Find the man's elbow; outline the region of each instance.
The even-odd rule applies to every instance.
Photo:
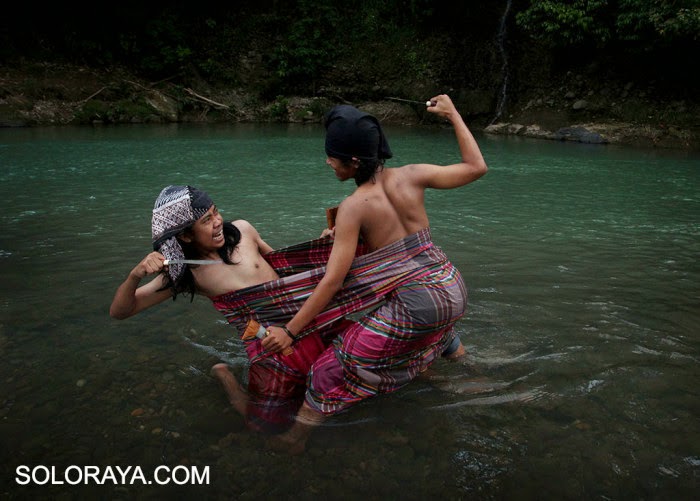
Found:
[[[122,320],[128,318],[133,315],[130,314],[130,313],[120,309],[113,306],[111,306],[109,312],[110,317],[113,319],[118,320]]]
[[[488,167],[485,161],[483,159],[482,161],[478,163],[476,167],[477,175],[477,179],[481,177],[487,173],[488,171]]]
[[[460,185],[468,184],[480,178],[488,172],[488,168],[484,160],[482,160],[470,163],[465,165],[466,168],[464,169],[463,174]]]
[[[327,274],[321,281],[318,285],[325,288],[328,293],[330,297],[333,297],[342,287],[344,280],[342,279],[336,279],[332,278]]]
[[[117,312],[114,312],[110,310],[109,314],[112,319],[117,320],[122,320],[126,318],[128,317],[125,315],[123,315]]]

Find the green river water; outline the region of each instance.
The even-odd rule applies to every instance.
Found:
[[[490,170],[485,177],[461,189],[427,194],[433,237],[462,272],[469,291],[469,308],[456,330],[470,353],[462,362],[437,361],[428,379],[416,381],[397,393],[369,401],[331,419],[311,436],[306,453],[293,458],[268,450],[264,437],[248,431],[207,372],[220,359],[233,364],[239,378],[245,374],[246,353],[206,298],[181,298],[124,321],[111,320],[107,312],[115,289],[150,248],[150,213],[159,190],[167,184],[191,184],[209,192],[227,219],[248,219],[274,248],[317,237],[325,223],[324,208],[338,204],[355,186],[338,182],[325,161],[321,126],[241,125],[137,126],[0,130],[0,272],[0,496],[5,499],[53,498],[160,499],[170,496],[235,499],[692,499],[700,480],[700,155],[690,153],[477,136]],[[447,164],[460,159],[452,130],[390,127],[386,131],[395,155],[388,166],[417,162]],[[87,466],[101,469],[139,467],[145,477],[85,482]],[[180,474],[166,485],[146,484],[160,465]],[[208,472],[208,486],[182,482],[194,470]]]

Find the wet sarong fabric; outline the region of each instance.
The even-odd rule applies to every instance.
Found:
[[[302,338],[293,345],[294,353],[287,355],[265,353],[258,339],[246,342],[246,350],[251,364],[249,386],[252,401],[267,410],[258,410],[262,419],[269,421],[284,398],[280,393],[303,390],[309,368],[314,364],[307,401],[325,413],[334,413],[363,398],[398,389],[428,367],[454,338],[453,325],[464,313],[466,305],[466,290],[460,274],[430,237],[428,228],[368,254],[361,245],[342,287],[325,310],[298,334]],[[325,273],[325,267],[333,241],[325,237],[277,250],[264,256],[282,278],[211,298],[214,305],[241,334],[251,317],[264,325],[281,324],[291,319],[311,293]],[[345,316],[372,308],[376,309],[355,323],[338,324]],[[261,381],[280,377],[283,382]],[[301,401],[291,406],[299,408]]]

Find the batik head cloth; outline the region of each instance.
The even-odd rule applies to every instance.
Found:
[[[203,216],[214,204],[208,194],[191,186],[168,186],[162,190],[154,205],[152,220],[152,238],[154,250],[159,251],[167,260],[185,259],[185,255],[177,236]],[[180,264],[169,264],[169,274],[174,283],[181,277],[186,265]]]
[[[373,116],[363,112],[350,105],[341,105],[333,107],[327,114],[324,121],[326,130],[325,150],[328,156],[345,160],[355,157],[363,160],[374,161],[391,158],[392,153],[378,120]]]

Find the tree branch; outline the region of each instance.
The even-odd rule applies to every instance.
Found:
[[[187,88],[183,89],[191,95],[196,98],[202,101],[212,105],[218,108],[228,109],[231,108],[227,105],[220,103],[214,101],[207,98],[196,93],[191,89]]]

